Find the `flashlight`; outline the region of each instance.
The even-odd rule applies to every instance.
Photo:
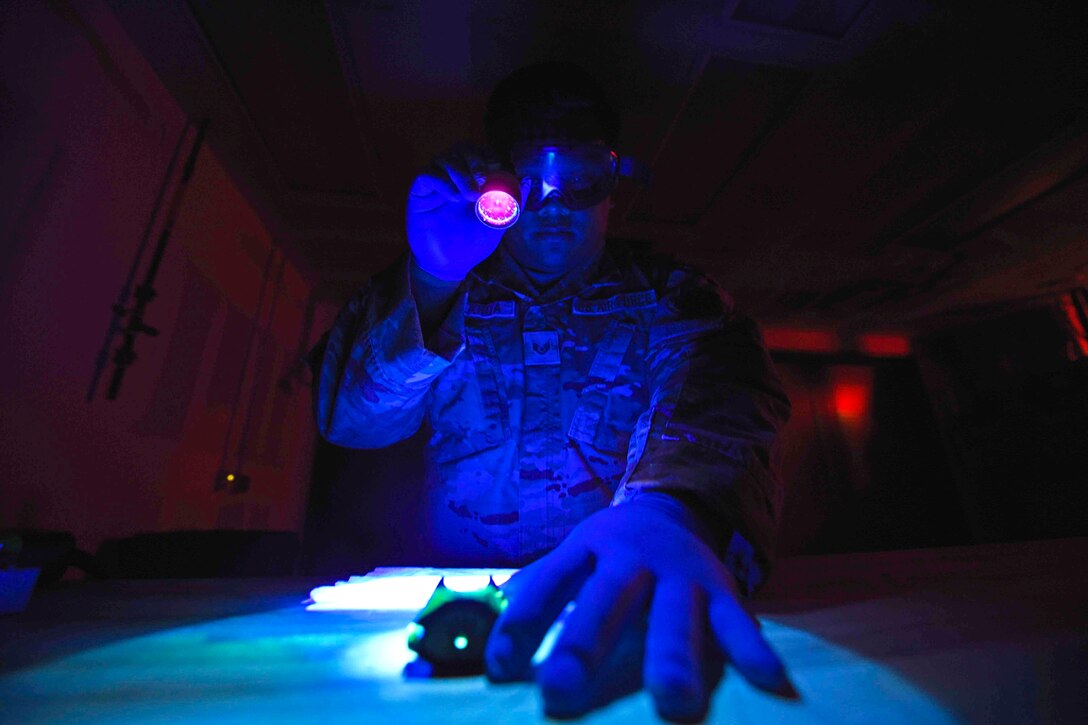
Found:
[[[507,171],[499,170],[491,170],[478,178],[481,195],[476,201],[475,212],[478,219],[487,226],[496,229],[505,229],[513,225],[519,217],[521,209],[520,200],[520,186],[516,177]]]
[[[459,591],[449,588],[443,576],[425,607],[417,616],[409,632],[408,647],[419,654],[422,659],[430,663],[435,674],[440,676],[478,674],[484,672],[484,653],[489,635],[499,615],[505,610],[507,603],[505,596],[490,577],[486,587],[470,591]]]

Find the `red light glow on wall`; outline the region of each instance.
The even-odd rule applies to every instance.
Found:
[[[853,344],[845,344],[836,332],[827,330],[767,326],[763,330],[764,341],[768,349],[772,351],[824,354],[839,354],[856,350],[867,357],[908,357],[911,353],[911,344],[909,338],[902,334],[891,332],[873,332],[860,334],[852,340]]]
[[[793,328],[784,328],[768,327],[763,330],[765,344],[769,350],[797,352],[824,353],[833,354],[841,351],[841,345],[838,335],[834,332]]]
[[[834,365],[829,368],[829,404],[834,415],[843,423],[860,430],[866,428],[870,418],[874,380],[874,368],[863,365]]]
[[[865,355],[873,357],[905,357],[910,355],[911,348],[909,339],[903,335],[880,333],[868,333],[857,336],[857,349]]]
[[[1071,346],[1070,355],[1071,359],[1088,357],[1088,334],[1082,321],[1078,306],[1077,293],[1068,293],[1061,295],[1059,303],[1065,315],[1071,335]]]
[[[870,401],[870,390],[865,384],[843,382],[835,385],[833,391],[833,404],[836,415],[844,421],[853,421],[860,420],[868,413]]]

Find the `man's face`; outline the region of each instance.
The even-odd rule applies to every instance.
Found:
[[[598,144],[555,145],[546,144],[519,148],[512,154],[515,172],[522,184],[523,211],[517,223],[506,232],[502,240],[509,252],[526,270],[546,279],[555,279],[589,261],[603,249],[611,198],[606,195],[598,201],[597,197],[611,190],[609,152]],[[595,181],[600,185],[595,191],[585,185]],[[589,200],[593,204],[572,210],[569,206],[582,207]]]

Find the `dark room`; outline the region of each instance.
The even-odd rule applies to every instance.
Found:
[[[1081,2],[867,0],[0,0],[0,319],[7,341],[0,391],[0,722],[504,722],[1074,723],[1088,715],[1088,5]]]

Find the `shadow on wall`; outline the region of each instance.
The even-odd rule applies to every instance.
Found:
[[[909,358],[878,360],[839,360],[823,356],[777,353],[776,364],[793,405],[793,415],[783,437],[782,471],[786,484],[786,500],[778,542],[778,556],[928,547],[968,543],[969,536],[959,496],[915,362]]]
[[[317,447],[303,540],[301,571],[306,574],[340,576],[363,573],[376,566],[435,566],[418,529],[423,518],[419,506],[423,491],[423,459],[430,428],[425,423],[413,437],[383,449],[355,450],[339,447],[320,440]]]
[[[1088,449],[1088,351],[1079,345],[1059,307],[1050,305],[1016,311],[948,329],[922,340],[919,349],[921,369],[931,396],[975,541],[1014,541],[1088,535],[1088,489],[1085,485],[1085,453]]]

